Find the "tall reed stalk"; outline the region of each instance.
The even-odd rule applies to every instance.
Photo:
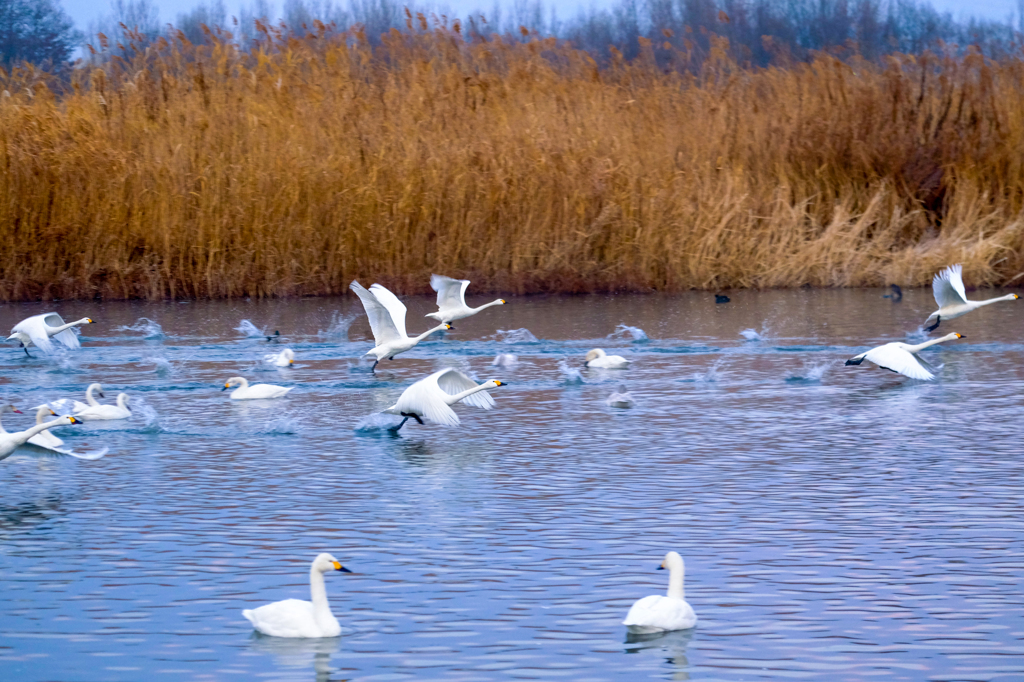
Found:
[[[663,47],[644,43],[641,58],[599,69],[588,55],[552,41],[466,41],[455,29],[391,34],[376,48],[356,33],[289,38],[265,29],[259,48],[247,54],[226,41],[198,47],[179,39],[77,73],[73,88],[57,96],[36,73],[0,74],[0,294],[5,300],[87,297],[133,298],[317,295],[343,292],[352,278],[381,282],[405,293],[425,292],[431,271],[473,279],[475,291],[540,292],[636,291],[752,287],[921,285],[948,263],[963,262],[969,285],[1018,285],[1024,275],[1024,61],[965,56],[895,56],[880,64],[830,58],[764,70],[742,69],[718,44],[696,73],[686,68],[688,53],[670,51],[677,69],[662,69]]]

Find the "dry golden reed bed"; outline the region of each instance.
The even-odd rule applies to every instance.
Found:
[[[342,293],[353,278],[384,283],[403,293],[426,292],[431,271],[474,279],[473,289],[527,293],[814,286],[923,285],[944,265],[963,261],[968,285],[1020,285],[1024,271],[1024,61],[991,62],[976,54],[955,58],[897,56],[879,65],[828,57],[768,70],[743,69],[715,49],[696,74],[664,67],[668,57],[681,66],[693,55],[649,45],[641,59],[599,69],[587,55],[549,41],[468,41],[452,30],[392,35],[373,49],[355,33],[332,39],[265,39],[261,51],[247,55],[226,42],[204,47],[162,43],[133,59],[77,72],[74,89],[57,96],[25,71],[0,77],[0,245],[0,299],[15,300],[82,297],[143,298],[311,295]]]

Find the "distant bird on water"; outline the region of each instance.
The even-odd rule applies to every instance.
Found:
[[[901,301],[903,296],[901,288],[895,284],[890,284],[891,293],[883,295],[883,298],[891,299],[893,303]]]
[[[1000,297],[979,301],[967,301],[964,286],[962,279],[962,267],[959,263],[947,268],[933,277],[933,294],[939,309],[928,316],[926,323],[935,318],[935,323],[925,329],[930,332],[934,331],[940,324],[943,319],[950,320],[961,316],[981,307],[1000,301],[1019,300],[1018,294],[1010,294]]]
[[[918,380],[929,381],[934,379],[933,369],[916,354],[920,351],[929,347],[946,341],[964,338],[960,333],[952,333],[943,337],[915,345],[898,342],[889,343],[872,349],[856,356],[846,361],[846,365],[860,365],[865,359],[884,369]]]
[[[281,336],[279,330],[275,330],[274,334],[266,336],[266,341],[273,343],[279,343]]]
[[[715,304],[722,304],[730,302],[731,299],[726,295],[722,294],[717,294],[716,292],[715,297]]]

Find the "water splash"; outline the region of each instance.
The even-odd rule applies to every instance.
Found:
[[[138,396],[132,396],[129,406],[131,410],[133,418],[139,417],[146,428],[159,428],[157,411],[148,402],[144,397]]]
[[[558,368],[563,376],[563,383],[566,385],[581,385],[586,383],[579,369],[570,366],[566,360],[559,360]]]
[[[319,330],[317,335],[322,338],[335,338],[343,340],[347,340],[348,331],[352,323],[357,319],[357,315],[352,314],[348,315],[342,315],[336,311],[332,315],[330,323],[326,330]]]
[[[709,368],[702,372],[695,372],[688,378],[680,379],[684,382],[692,382],[698,384],[711,384],[719,382],[722,377],[721,369],[725,364],[724,360],[720,359],[714,362]]]
[[[165,377],[174,373],[174,368],[171,362],[165,358],[161,357],[150,357],[143,360],[154,364],[154,372],[159,376]]]
[[[114,331],[119,331],[138,332],[143,334],[143,338],[148,339],[155,339],[164,338],[165,334],[160,324],[145,317],[140,317],[134,324],[130,325],[116,327]]]
[[[526,328],[511,330],[498,330],[492,338],[500,342],[511,344],[522,343],[539,343],[539,339]]]
[[[769,340],[770,330],[766,322],[762,327],[760,331],[750,328],[740,331],[740,335],[747,341],[753,341],[757,342]]]
[[[283,415],[252,431],[252,433],[260,435],[293,435],[300,432],[299,422],[296,417],[288,415]]]
[[[359,420],[354,428],[354,432],[366,434],[378,434],[395,433],[403,418],[396,415],[382,412],[378,412],[365,416]]]
[[[642,329],[624,324],[619,324],[614,332],[606,338],[613,340],[628,340],[634,343],[643,343],[649,341],[647,334]]]
[[[249,337],[265,337],[266,335],[263,331],[255,326],[252,322],[247,319],[243,319],[235,329],[243,335]]]
[[[800,373],[789,376],[786,380],[787,383],[817,383],[821,381],[824,375],[829,369],[835,365],[835,361],[829,361],[825,362],[805,362]]]
[[[518,356],[514,354],[498,354],[491,363],[492,366],[501,367],[512,367],[518,364]]]

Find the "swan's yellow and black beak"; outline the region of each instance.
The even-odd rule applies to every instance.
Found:
[[[452,327],[451,325],[446,323],[445,326],[444,324],[446,330],[448,330],[452,329]]]
[[[965,336],[959,333],[957,333],[955,334],[958,339],[965,338]]]
[[[498,380],[494,380],[494,382],[496,386],[500,386],[507,385],[507,382],[503,382]]]
[[[49,409],[50,414],[53,416],[57,416],[57,413],[51,409]]]
[[[658,568],[657,570],[664,570],[665,568],[665,566],[663,562]]]
[[[86,318],[86,323],[95,323],[93,322],[95,321],[90,318]]]
[[[334,561],[336,562],[332,562],[333,567],[334,565],[335,570],[348,573],[353,573],[350,570],[342,566],[340,562]]]
[[[506,304],[507,302],[503,299],[499,299],[500,303],[502,304]]]
[[[222,391],[227,390],[231,387],[230,386],[226,384],[225,385],[222,389]]]
[[[70,424],[80,424],[83,422],[82,421],[72,416],[69,416]]]

